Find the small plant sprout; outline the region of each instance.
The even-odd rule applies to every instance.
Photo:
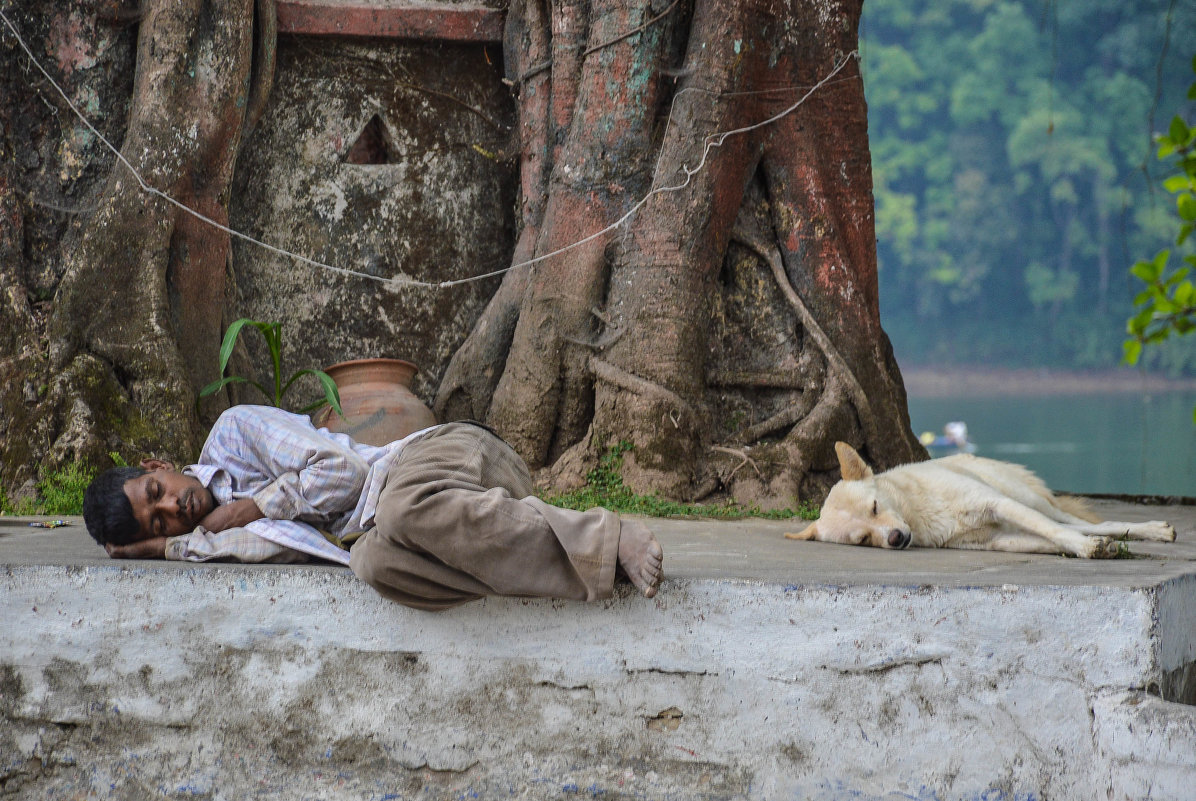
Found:
[[[199,391],[199,400],[211,396],[231,383],[248,383],[257,388],[273,406],[280,407],[284,396],[296,380],[306,375],[312,375],[319,381],[324,393],[324,398],[302,409],[305,414],[327,403],[342,417],[339,392],[333,379],[323,371],[314,369],[305,369],[297,371],[284,381],[282,377],[281,354],[281,324],[277,322],[261,322],[242,317],[230,325],[225,333],[220,350],[220,370],[221,378],[208,384]],[[238,337],[246,325],[256,328],[265,339],[271,356],[273,376],[272,390],[253,380],[240,376],[223,376]]]

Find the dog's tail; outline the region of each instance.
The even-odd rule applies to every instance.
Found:
[[[1055,506],[1063,511],[1090,522],[1096,523],[1101,522],[1101,518],[1093,513],[1089,508],[1084,499],[1074,496],[1064,495],[1055,495],[1050,499]]]

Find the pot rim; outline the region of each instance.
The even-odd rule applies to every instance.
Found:
[[[371,357],[359,359],[349,360],[340,362],[327,366],[324,370],[328,372],[337,368],[353,367],[375,365],[390,365],[409,368],[414,372],[418,372],[418,367],[413,363],[409,361],[401,359],[385,357]]]

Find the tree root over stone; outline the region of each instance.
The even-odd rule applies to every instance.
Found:
[[[634,442],[624,461],[624,481],[635,490],[680,498],[704,497],[721,487],[742,501],[789,504],[826,490],[834,465],[832,442],[840,438],[858,445],[881,467],[924,456],[905,419],[903,388],[878,319],[870,171],[863,100],[857,66],[843,61],[855,48],[860,3],[846,0],[827,7],[832,19],[780,25],[816,12],[791,0],[729,3],[700,0],[667,6],[647,0],[514,0],[507,16],[506,61],[509,83],[518,93],[523,227],[512,261],[542,260],[511,271],[444,375],[434,407],[442,419],[475,415],[495,426],[548,482],[576,486],[611,439]],[[648,197],[639,212],[615,232],[558,253],[617,220],[636,199]],[[712,135],[773,117],[775,122],[709,147]],[[798,107],[792,103],[835,67],[841,75]],[[685,189],[648,195],[650,188],[674,185],[688,173]]]

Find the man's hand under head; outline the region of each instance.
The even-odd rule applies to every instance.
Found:
[[[104,545],[109,557],[117,559],[164,559],[167,537],[151,537],[151,538],[122,545],[108,543]]]
[[[243,526],[258,519],[262,519],[264,515],[252,499],[241,499],[222,506],[218,506],[199,521],[198,525],[212,532],[218,532],[226,529]],[[111,558],[122,559],[164,559],[166,547],[169,538],[164,536],[151,536],[151,537],[123,545],[108,543],[104,547]]]

